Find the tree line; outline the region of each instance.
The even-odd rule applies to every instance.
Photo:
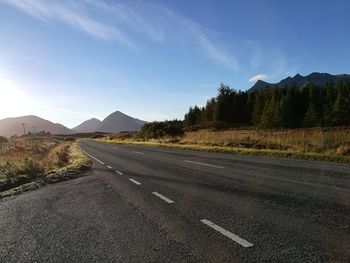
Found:
[[[221,84],[216,97],[209,99],[204,107],[195,106],[190,108],[184,117],[184,127],[196,126],[197,127],[209,127],[218,126],[229,127],[252,126],[259,128],[293,128],[323,126],[350,125],[350,81],[347,79],[341,79],[335,84],[331,83],[327,83],[326,87],[315,86],[312,82],[308,82],[305,86],[301,87],[294,85],[282,88],[272,87],[267,87],[258,91],[253,92],[239,91],[232,89],[227,85]]]

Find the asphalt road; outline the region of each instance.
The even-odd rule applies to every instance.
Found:
[[[350,262],[350,166],[338,164],[247,156],[208,153],[136,146],[117,145],[85,140],[80,142],[81,148],[94,159],[93,167],[84,177],[50,186],[15,197],[0,200],[0,262]]]

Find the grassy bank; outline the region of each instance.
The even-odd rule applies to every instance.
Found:
[[[345,163],[350,163],[350,128],[313,128],[311,129],[269,130],[251,130],[247,129],[218,131],[204,130],[185,132],[184,136],[168,137],[164,137],[156,139],[143,140],[136,134],[116,134],[101,138],[99,140],[118,143],[141,144],[147,146],[159,146],[173,148],[214,152],[230,153],[248,155],[256,155],[303,159],[326,161]]]
[[[82,171],[88,169],[91,165],[91,160],[81,152],[76,143],[72,142],[62,142],[48,147],[43,145],[31,150],[12,151],[0,156],[0,191],[4,191],[27,184],[31,184],[35,188],[48,183],[52,183],[69,179]]]

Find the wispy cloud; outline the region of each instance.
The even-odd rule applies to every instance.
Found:
[[[263,61],[263,54],[261,45],[258,42],[250,40],[248,40],[247,39],[246,44],[249,49],[248,55],[249,53],[250,55],[249,64],[250,64],[249,66],[255,69],[261,65]]]
[[[255,76],[254,76],[248,80],[250,81],[248,82],[252,82],[253,83],[259,80],[263,80],[264,81],[270,78],[269,77],[269,76],[265,74],[259,74]]]
[[[239,68],[238,63],[234,56],[226,51],[210,38],[209,31],[191,19],[180,14],[165,5],[145,2],[136,5],[131,2],[80,0],[82,1],[69,1],[63,0],[58,2],[38,0],[1,0],[38,19],[48,22],[55,21],[63,22],[96,38],[107,40],[114,40],[127,47],[134,50],[138,49],[139,42],[134,39],[138,36],[134,33],[145,36],[152,41],[159,43],[165,42],[167,37],[177,37],[184,34],[188,35],[186,39],[200,47],[206,56],[213,61],[222,65],[232,71],[237,72]]]
[[[163,12],[165,13],[167,17],[171,19],[176,23],[188,34],[193,37],[195,41],[205,52],[210,58],[219,63],[223,65],[227,68],[236,72],[238,71],[239,67],[235,57],[229,54],[212,41],[206,33],[206,30],[197,23],[190,19],[181,15],[166,7],[162,7]]]
[[[85,117],[92,117],[92,115],[90,114],[74,111],[68,110],[63,109],[54,107],[47,106],[47,105],[40,104],[38,105],[37,106],[37,107],[47,110],[55,111],[56,112],[72,114]],[[95,117],[94,115],[93,117]]]
[[[152,40],[156,42],[164,42],[164,33],[160,26],[155,24],[151,23],[149,17],[143,13],[136,9],[130,5],[127,6],[126,4],[118,2],[95,1],[93,0],[85,0],[83,1],[95,10],[98,10],[102,13],[111,17],[114,22],[122,24],[127,27],[131,30],[142,34],[146,36]]]
[[[89,11],[89,7],[80,4],[74,4],[74,2],[65,2],[65,1],[54,3],[50,1],[24,0],[3,0],[7,3],[39,19],[46,21],[55,20],[63,22],[72,26],[73,27],[83,31],[94,37],[109,40],[115,40],[132,49],[136,49],[136,45],[134,43],[127,35],[120,31],[117,27],[106,24],[93,17]]]

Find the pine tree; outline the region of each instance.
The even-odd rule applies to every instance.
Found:
[[[333,113],[333,109],[334,103],[336,99],[337,95],[335,87],[334,87],[333,83],[329,82],[328,82],[324,91],[324,97],[325,97],[323,105],[323,121],[322,119],[323,124],[328,126],[333,124],[333,117],[334,119]]]
[[[205,122],[212,122],[214,121],[214,117],[215,103],[216,103],[215,98],[211,98],[213,99],[208,100],[205,108]]]
[[[259,127],[264,128],[275,128],[280,127],[281,123],[281,110],[280,103],[276,95],[275,95],[273,96],[272,96],[271,100],[266,103],[260,120]]]
[[[297,127],[299,122],[298,113],[298,103],[297,90],[295,87],[291,87],[286,89],[286,94],[282,97],[281,102],[281,126],[284,127],[290,128]]]
[[[201,120],[201,111],[198,106],[194,106],[196,107],[190,107],[188,112],[185,116],[184,120],[185,124],[185,126],[192,126],[198,124],[200,124]]]
[[[231,113],[232,107],[232,95],[233,91],[229,88],[231,87],[221,84],[218,90],[218,94],[216,100],[216,102],[214,112],[214,120],[219,122],[223,122],[227,123],[230,122]]]
[[[303,125],[307,127],[312,127],[316,126],[320,124],[320,121],[317,115],[317,114],[314,103],[312,102],[310,102],[308,109],[305,114],[304,118],[303,119]]]
[[[350,124],[350,88],[349,83],[343,80],[338,84],[337,85],[337,97],[334,103],[333,109],[334,119],[335,124],[342,125]]]
[[[252,121],[255,126],[259,126],[259,125],[261,121],[261,117],[264,110],[265,104],[266,103],[265,99],[264,92],[258,92],[255,97],[255,101],[252,114]]]

